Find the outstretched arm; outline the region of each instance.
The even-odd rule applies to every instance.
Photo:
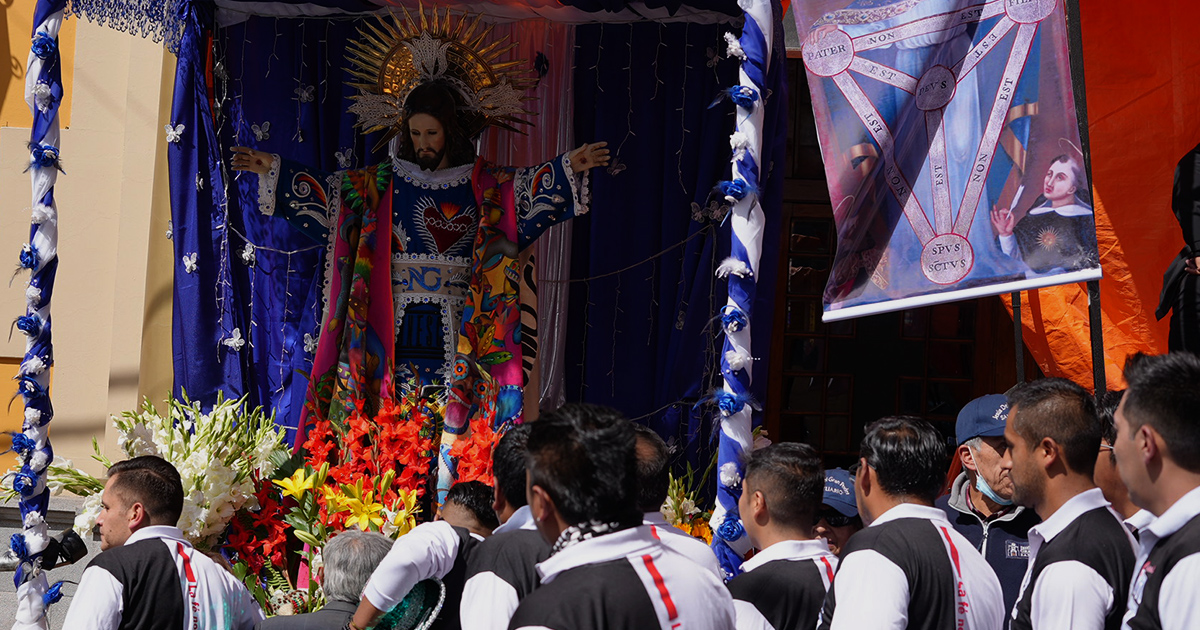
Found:
[[[234,155],[233,156],[231,162],[232,169],[236,171],[248,171],[253,172],[261,176],[265,175],[269,172],[271,164],[273,158],[272,154],[255,150],[249,147],[240,146],[230,148]]]
[[[258,175],[258,200],[260,212],[267,215],[279,215],[317,243],[326,243],[338,210],[338,195],[337,184],[330,180],[330,174],[298,163],[280,159],[277,155],[243,146],[232,147],[231,168],[236,171],[251,172]]]
[[[577,173],[600,166],[608,166],[610,159],[606,142],[587,143],[567,154],[573,172]]]

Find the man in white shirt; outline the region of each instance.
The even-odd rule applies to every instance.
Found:
[[[738,630],[815,630],[826,593],[833,579],[838,560],[830,551],[825,539],[814,537],[814,525],[824,492],[824,475],[819,457],[810,445],[796,443],[777,443],[753,452],[747,460],[739,505],[739,512],[748,538],[758,553],[741,565],[743,572],[727,584],[733,596]]]
[[[1118,469],[1134,503],[1158,517],[1140,532],[1138,555],[1122,628],[1176,630],[1195,628],[1200,615],[1200,384],[1200,357],[1179,352],[1158,356],[1135,355],[1126,364],[1124,374],[1128,387],[1116,413],[1117,435],[1114,448]]]
[[[1123,396],[1124,390],[1114,391],[1110,390],[1096,397],[1096,410],[1101,433],[1101,443],[1097,455],[1093,477],[1096,484],[1117,513],[1121,516],[1126,527],[1137,538],[1141,530],[1154,520],[1154,515],[1133,503],[1116,467],[1116,460],[1113,449],[1116,438],[1115,413]]]
[[[526,448],[530,426],[522,425],[508,430],[493,452],[493,471],[496,482],[494,506],[505,521],[489,539],[475,549],[467,564],[466,582],[460,607],[461,627],[473,630],[504,630],[522,599],[539,586],[536,565],[549,557],[550,547],[538,531],[529,510],[526,495]]]
[[[175,525],[182,513],[184,496],[180,475],[172,464],[156,456],[144,456],[116,463],[110,468],[102,499],[102,510],[96,522],[100,530],[102,553],[91,561],[82,576],[62,627],[74,630],[114,630],[118,628],[136,630],[250,630],[264,615],[248,591],[236,578],[205,555],[196,551]]]
[[[485,627],[480,620],[471,624],[463,614],[486,618],[486,610],[515,610],[516,602],[523,594],[519,585],[534,579],[527,577],[522,581],[510,579],[516,587],[495,578],[494,574],[471,579],[483,571],[471,569],[472,560],[484,546],[484,537],[443,521],[420,524],[407,534],[397,539],[368,582],[351,624],[351,628],[370,628],[387,611],[399,603],[419,581],[434,578],[442,580],[446,588],[446,599],[439,617],[440,628],[452,630],[462,627],[476,629]],[[493,471],[495,479],[493,508],[502,523],[487,540],[489,549],[500,547],[516,532],[534,528],[524,494],[526,442],[531,428],[527,425],[515,425],[503,435],[493,452]],[[531,535],[541,546],[521,546],[521,552],[538,553],[543,558],[548,556],[548,549],[533,532],[525,531],[525,535]]]
[[[669,448],[659,434],[647,426],[635,423],[633,427],[636,435],[637,467],[639,490],[637,501],[639,511],[643,512],[643,524],[655,526],[655,531],[664,544],[683,555],[721,579],[722,574],[715,555],[709,546],[702,541],[669,524],[660,511],[669,493]]]
[[[528,447],[528,496],[532,514],[545,540],[553,541],[551,557],[537,566],[542,585],[520,603],[510,623],[510,630],[645,630],[649,629],[732,630],[734,623],[732,597],[719,580],[661,542],[636,509],[638,487],[634,430],[630,422],[614,410],[586,404],[567,404],[533,422]]]
[[[902,630],[907,628],[926,630],[1000,630],[1003,622],[1003,594],[995,573],[976,549],[950,525],[943,511],[933,506],[943,486],[946,463],[945,440],[927,421],[910,417],[887,417],[870,424],[860,445],[861,458],[855,486],[859,511],[868,527],[855,534],[844,548],[837,573],[826,598],[819,628],[823,630]]]
[[[1011,409],[1004,435],[1007,447],[1002,465],[1011,470],[1014,502],[1034,509],[1044,521],[1029,530],[1030,558],[1018,599],[1010,615],[1012,630],[1118,630],[1133,568],[1133,539],[1092,478],[1101,438],[1092,395],[1067,379],[1048,378],[1021,385],[1008,394]]]

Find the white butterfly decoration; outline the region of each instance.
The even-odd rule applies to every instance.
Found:
[[[306,86],[302,85],[294,90],[297,100],[301,103],[308,103],[314,101],[314,96],[315,86]]]
[[[271,126],[269,121],[264,121],[261,125],[257,124],[252,124],[251,129],[258,141],[263,141],[269,139],[270,136],[269,131]]]
[[[335,157],[337,161],[339,169],[350,169],[352,153],[352,148],[343,148],[342,151],[335,152]]]
[[[309,333],[305,333],[303,337],[304,347],[306,353],[314,355],[318,347],[318,338]]]
[[[247,243],[241,253],[241,257],[244,263],[249,266],[253,266],[256,261],[256,249],[251,243]]]
[[[173,240],[173,220],[169,219],[165,235],[168,240]]]
[[[204,188],[204,180],[200,173],[197,173],[195,179],[196,190],[201,192]]]
[[[194,273],[197,269],[197,260],[198,256],[197,253],[192,253],[183,256],[183,261],[186,273]]]
[[[239,328],[234,328],[231,333],[230,337],[223,339],[221,343],[235,351],[240,351],[245,344],[245,340],[243,339]]]
[[[169,143],[177,143],[180,141],[185,128],[185,124],[179,124],[173,127],[169,124],[165,125],[166,138]]]

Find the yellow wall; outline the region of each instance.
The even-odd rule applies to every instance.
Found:
[[[105,438],[110,414],[137,407],[142,393],[160,401],[170,392],[170,247],[164,236],[167,220],[164,123],[168,117],[174,60],[158,43],[71,18],[64,24],[62,45],[70,118],[62,133],[61,149],[66,174],[59,174],[56,191],[59,214],[59,265],[52,307],[56,378],[52,394],[56,414],[50,433],[55,452],[94,474],[102,472],[90,458],[92,437],[100,438],[108,455],[116,457],[114,437]],[[30,118],[23,99],[24,70],[33,1],[0,0],[0,34],[6,34],[8,56],[20,62],[0,82],[6,88],[0,115],[0,260],[13,260],[29,233],[30,182],[26,169]],[[24,339],[19,334],[10,340],[0,334],[0,402],[16,391],[7,377],[24,353]],[[0,321],[8,321],[25,312],[24,278],[20,277],[9,286],[0,282]],[[2,421],[19,423],[21,402],[17,400]]]

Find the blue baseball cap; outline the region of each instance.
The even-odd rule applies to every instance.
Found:
[[[854,479],[847,470],[840,468],[827,469],[825,473],[824,486],[823,504],[831,507],[844,516],[851,517],[858,515],[856,501]]]
[[[1001,394],[992,394],[975,399],[966,404],[958,415],[956,423],[956,437],[958,446],[976,437],[994,437],[1003,435],[1009,411],[1009,406],[1006,396]]]

